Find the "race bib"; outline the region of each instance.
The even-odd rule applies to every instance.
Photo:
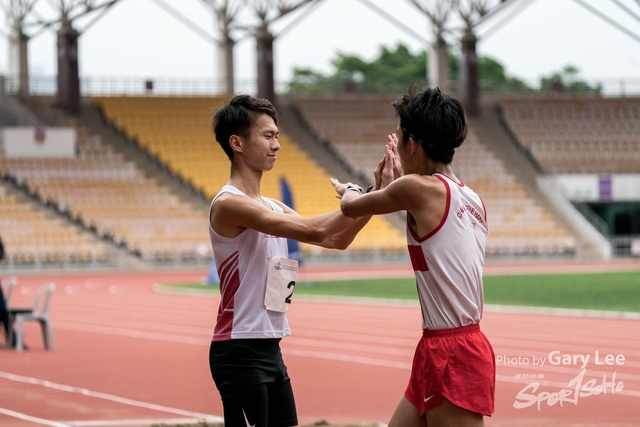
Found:
[[[295,284],[298,268],[298,261],[280,257],[273,257],[269,259],[269,265],[267,277],[267,283],[264,303],[267,310],[275,311],[285,313],[287,312],[290,306],[292,296],[295,288]]]

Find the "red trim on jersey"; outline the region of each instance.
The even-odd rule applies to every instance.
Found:
[[[455,183],[460,187],[465,187],[465,186],[464,182],[460,181],[461,182],[457,182],[453,179],[447,175],[443,173],[437,173],[433,175],[436,176],[441,175],[447,178]]]
[[[486,227],[488,228],[487,211],[486,207],[482,198],[478,195],[478,197],[480,200],[483,207],[484,215],[484,219]]]
[[[436,227],[436,228],[422,238],[417,237],[409,225],[409,216],[407,216],[407,225],[410,232],[415,240],[420,243],[432,236],[441,229],[444,224],[445,223],[449,213],[451,201],[451,193],[449,185],[446,180],[441,177],[437,175],[434,175],[444,183],[447,193],[447,197],[445,211],[443,216],[440,222]]]
[[[414,271],[429,271],[429,270],[421,245],[408,245],[408,250],[413,268]]]
[[[233,322],[234,306],[234,298],[240,284],[239,272],[238,265],[239,253],[236,251],[221,264],[219,273],[220,283],[221,300],[218,312],[217,321],[214,330],[214,335],[212,341],[219,341],[231,339],[231,335]]]

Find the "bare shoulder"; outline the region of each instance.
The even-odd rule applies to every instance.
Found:
[[[445,185],[441,180],[434,176],[415,174],[408,174],[399,178],[388,187],[394,186],[394,197],[406,210],[414,215],[420,212],[429,211],[439,207],[446,201],[447,193]]]
[[[446,189],[442,181],[437,177],[429,175],[411,174],[407,174],[397,179],[393,184],[397,186],[399,190],[419,191],[422,194],[430,195],[440,193],[446,191]]]
[[[223,211],[228,208],[236,206],[241,206],[245,204],[251,200],[247,197],[243,195],[229,193],[221,193],[212,204],[212,212],[216,211],[218,212]]]
[[[221,225],[226,223],[231,224],[238,225],[238,221],[245,217],[259,215],[261,210],[268,210],[264,205],[244,195],[229,193],[222,193],[212,204],[210,220],[212,226]]]
[[[258,230],[262,230],[261,225],[266,222],[274,213],[265,204],[244,195],[228,193],[219,196],[213,203],[211,211],[210,222],[211,226],[216,233],[225,237],[234,237],[247,228]]]

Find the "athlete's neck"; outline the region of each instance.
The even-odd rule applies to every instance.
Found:
[[[228,184],[237,188],[247,196],[258,199],[261,197],[260,192],[262,173],[245,168],[239,168],[232,166],[231,169],[230,178]]]
[[[457,183],[460,183],[460,181],[456,176],[451,165],[451,164],[436,163],[435,173],[437,173],[446,176],[452,180]]]
[[[453,170],[451,163],[447,164],[440,162],[434,162],[429,159],[425,162],[421,164],[417,173],[421,175],[426,175],[430,176],[436,174],[436,173],[444,175],[448,177],[456,183],[460,183]]]

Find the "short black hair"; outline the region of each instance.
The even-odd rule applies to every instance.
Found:
[[[215,112],[212,121],[212,127],[216,139],[230,160],[233,159],[233,151],[231,148],[229,140],[232,135],[236,135],[244,137],[248,135],[249,130],[259,115],[266,114],[271,117],[276,125],[278,124],[278,112],[269,100],[248,95],[237,95],[232,98]]]
[[[452,162],[455,151],[465,140],[468,129],[464,108],[461,102],[443,92],[437,87],[433,88],[412,86],[407,93],[403,95],[396,101],[392,103],[400,122],[400,126],[403,131],[403,143],[412,137],[421,144],[428,157],[433,161],[448,164]]]

